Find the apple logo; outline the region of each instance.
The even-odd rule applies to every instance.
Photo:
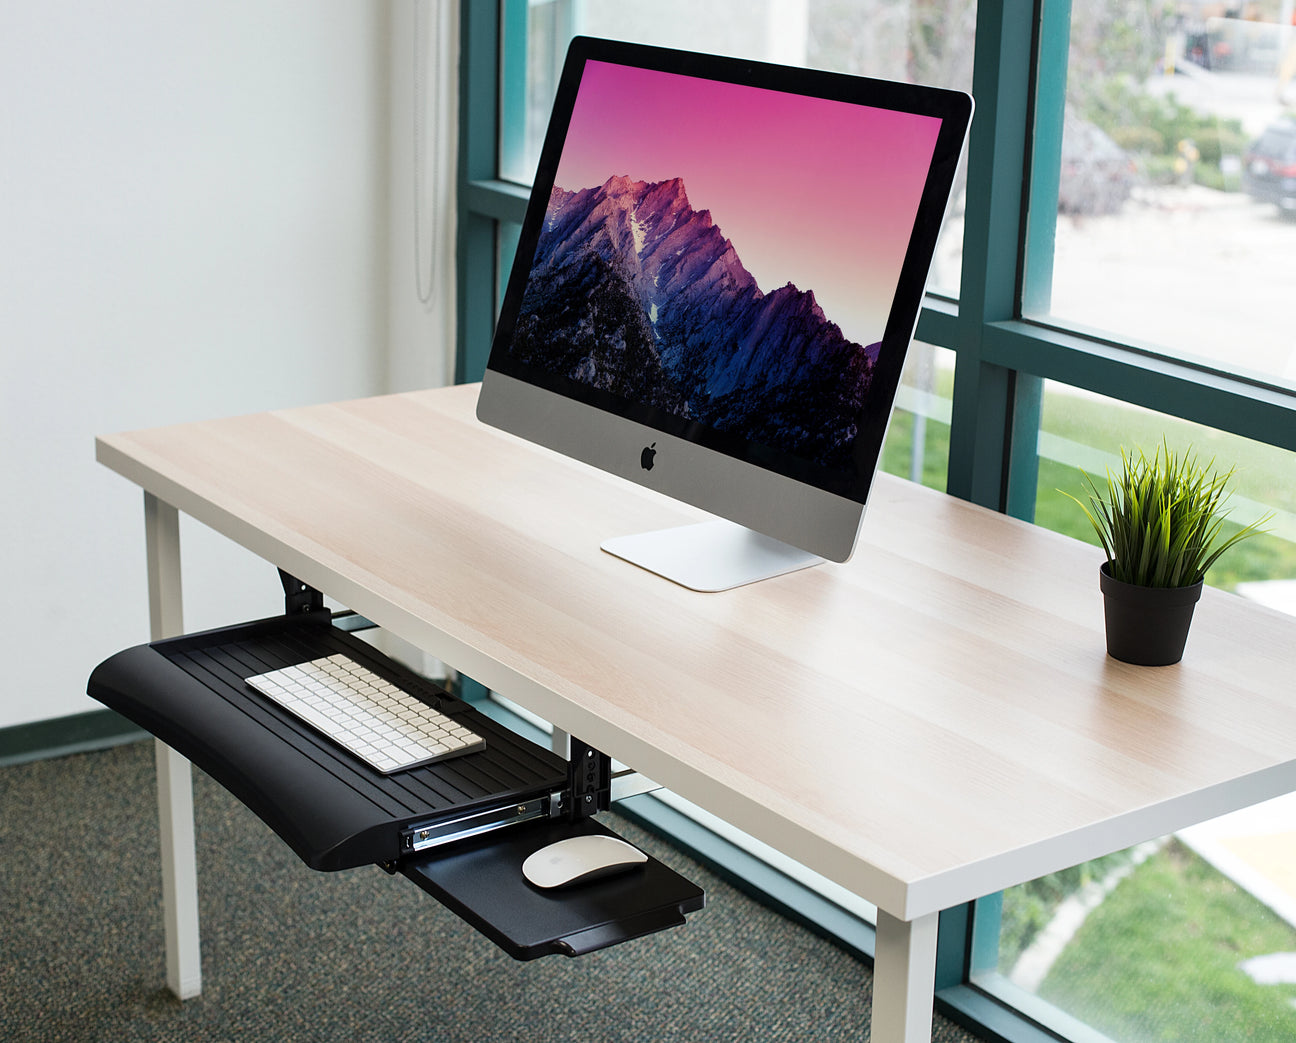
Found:
[[[654,458],[656,453],[655,442],[649,446],[644,448],[641,453],[640,461],[641,465],[644,470],[651,470],[654,465]]]

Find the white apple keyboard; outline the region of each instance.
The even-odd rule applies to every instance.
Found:
[[[526,858],[522,867],[524,877],[536,887],[551,889],[590,881],[632,869],[647,863],[647,856],[626,841],[607,835],[595,834],[567,838],[541,848]]]
[[[339,654],[246,678],[249,685],[382,773],[387,774],[486,748],[483,738],[345,655]]]

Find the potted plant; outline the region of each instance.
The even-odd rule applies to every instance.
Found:
[[[1122,465],[1118,474],[1108,471],[1105,489],[1084,473],[1090,494],[1089,506],[1073,496],[1091,522],[1108,557],[1100,569],[1100,586],[1103,591],[1108,654],[1119,660],[1142,665],[1168,665],[1181,660],[1189,628],[1207,570],[1230,546],[1258,532],[1268,516],[1222,538],[1227,485],[1235,471],[1217,472],[1213,460],[1200,467],[1191,449],[1178,455],[1164,441],[1149,459],[1141,449],[1136,455],[1121,451]]]

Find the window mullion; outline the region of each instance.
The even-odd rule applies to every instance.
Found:
[[[1035,33],[1044,0],[981,0],[978,6],[973,87],[977,108],[970,139],[958,341],[951,421],[948,492],[972,501],[1033,520],[1038,468],[1037,448],[1043,379],[996,364],[987,357],[987,334],[992,324],[1016,318],[1020,305],[1019,275],[1025,232],[1023,184],[1030,167],[1030,123],[1038,41]],[[938,987],[949,993],[961,991],[978,963],[986,961],[986,920],[997,921],[998,895],[986,900],[979,946],[973,932],[978,902],[943,912],[938,947]],[[1065,63],[1056,74],[1065,81]]]
[[[460,81],[458,181],[459,189],[457,265],[458,304],[455,378],[458,383],[479,379],[486,360],[495,319],[496,247],[495,242],[496,221],[462,203],[468,185],[494,179],[498,170],[499,90],[498,85],[499,9],[492,3],[463,4],[460,14]]]
[[[1033,445],[1029,437],[1030,415],[1019,415],[1015,402],[1017,388],[1011,372],[986,361],[983,348],[985,324],[1014,317],[1018,304],[1018,274],[1023,218],[1023,173],[1027,168],[1029,102],[1034,63],[1034,29],[1039,14],[1035,0],[1004,0],[1000,3],[984,2],[978,5],[973,90],[977,105],[969,146],[966,217],[959,313],[961,333],[957,348],[947,489],[955,495],[1001,510],[1025,497],[1010,492],[1010,450],[1030,451],[1030,457],[1017,463],[1018,474],[1029,475],[1033,462]]]

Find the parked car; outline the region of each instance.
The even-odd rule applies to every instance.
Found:
[[[1064,122],[1059,183],[1058,212],[1064,214],[1090,216],[1116,213],[1129,197],[1139,174],[1131,157],[1095,124],[1067,113]]]
[[[1257,140],[1248,148],[1243,157],[1242,184],[1245,191],[1255,199],[1275,204],[1285,212],[1296,211],[1296,118],[1283,117],[1268,126]]]

